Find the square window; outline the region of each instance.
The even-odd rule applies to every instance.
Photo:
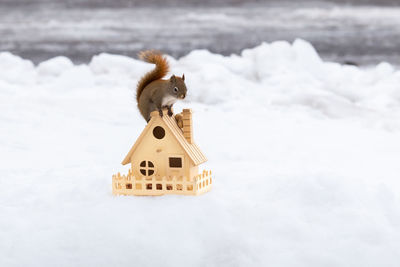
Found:
[[[135,187],[137,190],[141,190],[142,188],[142,184],[138,183],[137,184],[136,182]]]
[[[187,191],[193,191],[193,185],[187,185]]]
[[[170,157],[169,160],[169,166],[172,168],[182,168],[182,158],[178,157]]]
[[[173,190],[173,188],[172,184],[167,184],[166,187],[167,190]]]
[[[148,190],[152,190],[152,184],[150,183],[148,184],[146,184],[146,189]]]
[[[132,189],[132,185],[133,184],[130,183],[126,184],[126,189]]]
[[[182,184],[178,184],[177,183],[176,188],[178,191],[182,191],[183,189],[183,188]]]
[[[156,189],[158,190],[162,190],[162,184],[156,184]]]

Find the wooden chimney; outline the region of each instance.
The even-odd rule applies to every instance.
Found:
[[[188,143],[193,144],[193,130],[192,117],[192,113],[191,109],[183,109],[182,116],[183,114],[183,126],[182,131],[183,129],[183,134]]]

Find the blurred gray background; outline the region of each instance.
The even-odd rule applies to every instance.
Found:
[[[272,0],[264,1],[222,0],[190,1],[172,0],[40,0],[0,0],[0,51],[8,51],[32,60],[37,63],[55,56],[62,55],[67,56],[77,63],[88,62],[93,55],[104,52],[126,55],[135,57],[137,52],[144,49],[158,49],[177,57],[182,56],[194,49],[205,49],[226,55],[239,52],[245,48],[251,48],[265,41],[286,40],[290,42],[297,38],[302,38],[312,43],[324,59],[344,63],[360,65],[368,65],[386,61],[396,65],[400,65],[400,0],[354,0],[284,1]]]

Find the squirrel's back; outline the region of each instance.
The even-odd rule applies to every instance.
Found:
[[[145,74],[139,81],[137,87],[137,93],[136,95],[137,101],[139,104],[139,99],[145,87],[152,82],[156,80],[162,79],[169,71],[169,65],[167,60],[165,56],[164,56],[158,51],[150,50],[148,51],[144,51],[139,53],[139,58],[144,61],[146,62],[155,64],[156,66],[153,70]]]

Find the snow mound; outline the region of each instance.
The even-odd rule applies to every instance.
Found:
[[[68,70],[73,68],[74,66],[71,60],[65,57],[61,56],[59,56],[41,63],[38,65],[37,69],[38,75],[43,77],[50,76],[58,76],[62,74],[64,72]]]
[[[188,106],[194,110],[194,138],[209,160],[203,168],[213,169],[213,191],[198,197],[171,196],[157,197],[115,197],[111,195],[111,174],[127,170],[119,164],[146,125],[136,108],[134,88],[141,76],[154,66],[125,56],[105,54],[96,55],[88,65],[75,65],[66,57],[56,57],[37,65],[6,52],[0,54],[0,266],[70,266],[357,266],[398,266],[400,235],[400,164],[400,71],[386,62],[373,67],[361,68],[322,61],[310,43],[297,39],[293,44],[282,42],[265,43],[236,55],[226,57],[203,50],[194,51],[179,59],[171,59],[171,73],[178,75],[185,73],[189,94],[186,100],[175,105],[176,111]]]

